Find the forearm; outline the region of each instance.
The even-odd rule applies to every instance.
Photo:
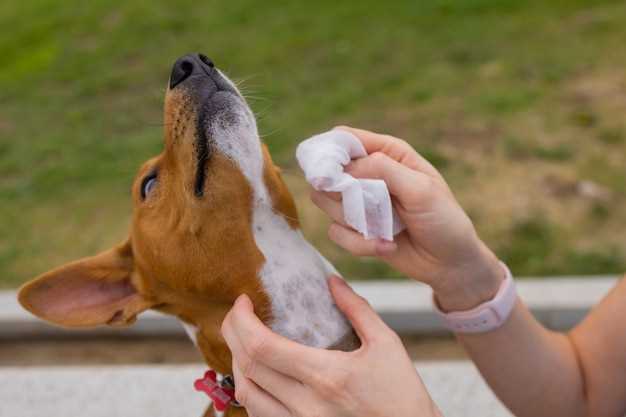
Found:
[[[458,338],[492,389],[504,404],[518,417],[561,417],[587,416],[587,406],[585,397],[584,380],[574,346],[567,335],[549,331],[536,321],[522,301],[518,300],[515,307],[506,323],[495,331],[479,334],[458,334]]]

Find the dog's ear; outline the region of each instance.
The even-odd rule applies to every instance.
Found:
[[[130,242],[121,245],[97,255],[70,263],[48,272],[27,283],[20,289],[18,298],[21,305],[35,315],[47,321],[66,327],[87,327],[105,324],[117,326],[131,324],[138,314],[154,305],[137,292],[131,281],[133,270],[133,258]]]

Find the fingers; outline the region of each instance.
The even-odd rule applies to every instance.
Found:
[[[333,221],[342,225],[346,226],[343,210],[342,204],[340,200],[336,200],[327,195],[331,193],[325,193],[313,190],[311,193],[311,199],[315,205],[327,214]]]
[[[327,197],[327,193],[312,191],[311,198],[314,203],[331,217],[335,223],[329,228],[329,237],[336,243],[356,256],[383,256],[392,253],[398,247],[395,243],[386,241],[381,239],[377,240],[367,240],[360,234],[356,232],[346,224],[343,212],[343,208],[342,203]]]
[[[346,316],[353,326],[362,343],[367,343],[388,332],[389,328],[382,320],[365,299],[354,292],[352,288],[342,279],[333,275],[329,280],[329,286],[332,294],[338,307]]]
[[[432,176],[440,176],[439,172],[424,158],[416,152],[410,144],[403,140],[389,135],[380,134],[365,130],[344,126],[340,126],[335,128],[347,131],[358,137],[364,146],[368,154],[379,152],[383,153],[398,162],[414,170],[418,170]]]
[[[291,414],[287,408],[269,394],[261,389],[255,383],[244,376],[237,361],[233,361],[233,376],[235,380],[236,389],[235,394],[236,399],[241,405],[245,407],[249,415],[255,417],[290,417]]]
[[[354,161],[346,167],[346,172],[356,177],[362,178],[379,179],[384,180],[388,187],[390,192],[400,204],[406,207],[410,207],[425,197],[432,191],[435,180],[421,172],[410,169],[381,152],[377,152]]]
[[[346,250],[355,256],[378,256],[383,257],[391,254],[397,250],[397,243],[379,239],[366,239],[359,233],[348,227],[338,223],[333,223],[330,227],[328,233],[329,238],[338,245]]]
[[[385,151],[396,160],[400,160],[408,154],[415,151],[413,149],[408,143],[392,136],[377,133],[362,129],[345,126],[339,126],[334,129],[336,129],[348,131],[359,138],[366,150],[368,154]]]
[[[263,390],[270,394],[289,409],[293,409],[298,404],[293,401],[297,399],[302,399],[305,394],[303,384],[292,378],[282,374],[268,367],[261,362],[252,360],[248,355],[239,336],[226,327],[224,334],[233,355],[233,362],[237,365],[238,371],[246,380],[250,380]]]
[[[293,409],[298,407],[303,398],[307,395],[305,388],[299,381],[281,374],[266,366],[260,363],[256,363],[252,367],[248,365],[246,366],[239,364],[244,363],[251,364],[249,358],[241,357],[235,357],[234,362],[238,367],[237,371],[247,380],[252,382],[268,394],[271,395],[288,409]]]
[[[325,366],[332,352],[311,348],[289,340],[271,331],[255,316],[251,302],[247,296],[241,295],[225,319],[222,328],[222,333],[234,356],[245,362],[239,364],[250,373],[254,373],[254,367],[260,364],[304,383],[308,382],[310,377]]]

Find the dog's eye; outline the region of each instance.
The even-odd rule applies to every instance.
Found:
[[[141,186],[141,195],[142,199],[145,199],[155,187],[157,184],[157,177],[156,173],[149,175],[143,179]]]

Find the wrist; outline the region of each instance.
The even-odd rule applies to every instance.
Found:
[[[448,277],[437,286],[433,286],[434,295],[440,308],[446,312],[464,311],[472,309],[481,304],[491,300],[495,297],[505,278],[506,273],[498,259],[484,244],[480,241],[478,254],[474,259],[451,272]]]

